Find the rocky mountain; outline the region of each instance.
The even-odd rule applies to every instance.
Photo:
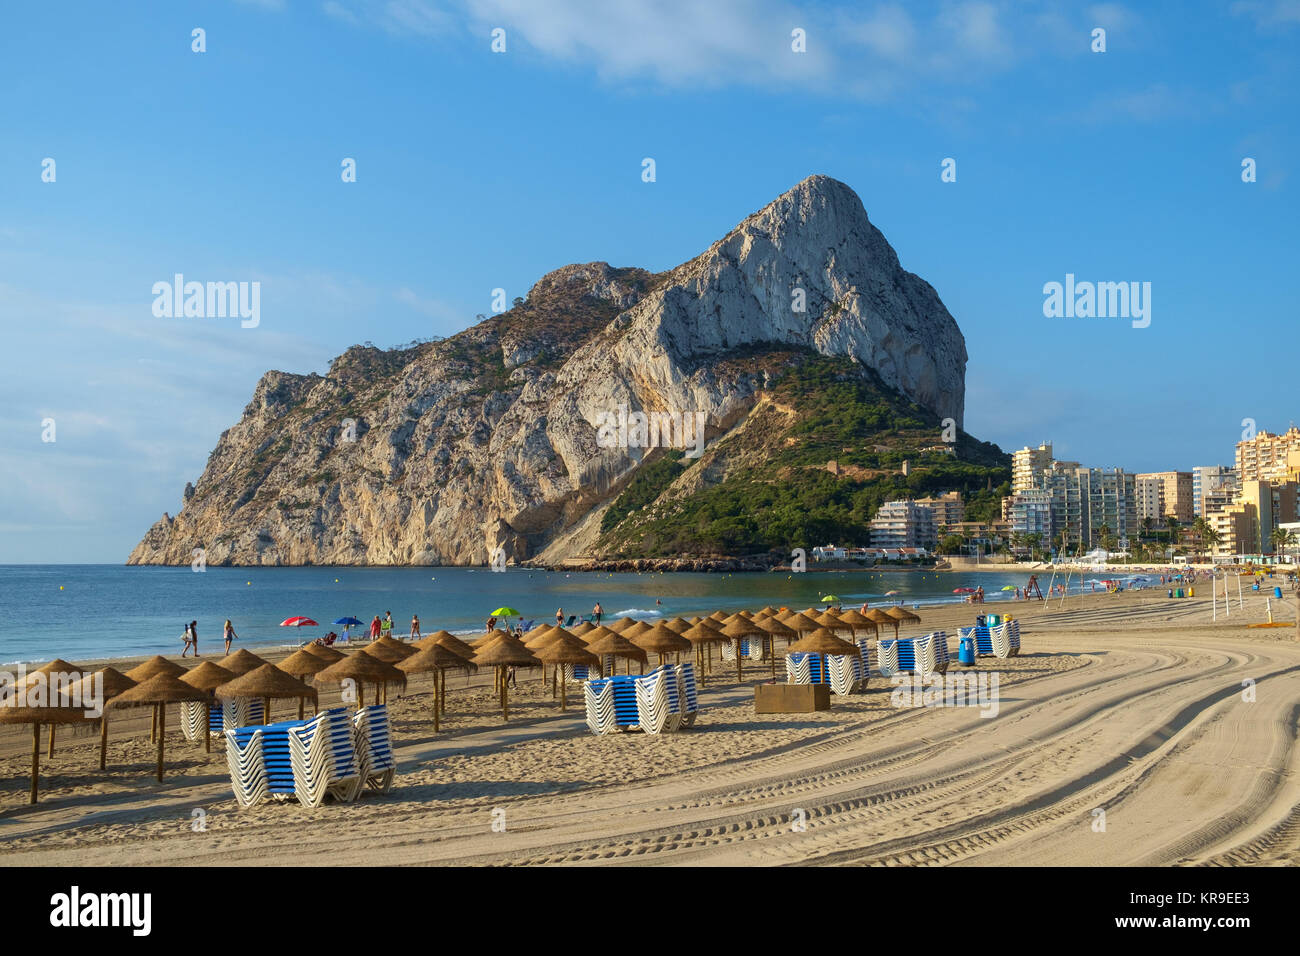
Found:
[[[188,564],[195,548],[203,548],[209,564],[484,564],[498,548],[511,560],[560,561],[607,554],[621,539],[606,513],[678,454],[646,446],[638,411],[678,446],[693,445],[692,425],[701,421],[709,447],[667,485],[652,483],[656,499],[681,499],[757,463],[750,453],[819,403],[815,393],[797,400],[806,407],[782,410],[775,396],[779,383],[811,362],[826,361],[917,416],[916,446],[939,443],[943,418],[962,425],[966,352],[963,336],[931,285],[906,271],[849,186],[814,175],[748,218],[699,256],[663,274],[593,263],[566,266],[543,277],[515,307],[448,339],[391,351],[355,346],[336,359],[326,375],[264,374],[239,422],[223,433],[197,483],[186,487],[181,512],[157,522],[127,559],[130,564]]]

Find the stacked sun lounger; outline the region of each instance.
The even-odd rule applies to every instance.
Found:
[[[970,637],[974,638],[976,656],[993,656],[994,652],[992,642],[992,638],[989,627],[982,625],[974,627],[967,627],[959,628],[959,634],[960,638]]]
[[[988,629],[989,637],[984,650],[978,635],[976,639],[976,651],[978,656],[994,656],[1000,658],[1006,658],[1019,655],[1020,645],[1019,620],[1014,620]]]
[[[826,683],[837,696],[846,696],[865,688],[868,671],[861,655],[824,655],[812,653],[793,653],[786,656],[787,683],[793,684]]]
[[[765,640],[760,638],[739,640],[740,652],[745,659],[756,660],[762,660],[764,655]],[[724,661],[734,661],[736,657],[736,642],[731,641],[721,643],[721,656]]]
[[[320,807],[328,795],[345,802],[355,800],[362,784],[361,768],[358,763],[356,741],[352,723],[346,708],[335,708],[320,713],[314,718],[288,730],[288,740],[290,759],[294,781],[294,794],[305,807]]]
[[[939,630],[923,637],[910,638],[884,639],[877,641],[877,665],[882,676],[888,677],[900,673],[913,673],[925,675],[935,672],[945,673],[950,661],[947,633]]]
[[[599,669],[598,667],[581,664],[562,664],[561,667],[564,680],[570,682],[583,682],[595,678]]]
[[[391,789],[396,771],[396,761],[391,742],[391,728],[386,705],[373,705],[360,708],[353,718],[355,733],[355,748],[360,768],[360,775],[366,786],[381,793],[387,793]]]
[[[321,712],[311,719],[230,728],[226,730],[227,756],[235,799],[245,809],[269,799],[282,800],[298,799],[304,806],[319,807],[329,795],[340,801],[354,801],[366,785],[383,793],[391,789],[396,769],[386,705],[362,708],[354,714],[343,707]]]
[[[585,685],[586,721],[593,734],[601,735],[636,729],[652,734],[676,730],[693,723],[698,710],[693,664],[665,664],[644,676],[620,675],[589,681]]]

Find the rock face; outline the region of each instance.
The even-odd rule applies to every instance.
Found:
[[[930,412],[962,422],[966,349],[957,325],[929,284],[905,270],[850,188],[832,179],[814,175],[747,219],[698,257],[659,275],[597,263],[564,267],[541,278],[521,305],[445,340],[391,352],[355,346],[334,361],[327,376],[267,372],[238,423],[222,435],[196,485],[186,487],[181,512],[157,522],[127,559],[130,564],[189,564],[194,548],[203,548],[208,564],[484,564],[497,547],[516,562],[549,550],[547,559],[578,558],[591,515],[612,501],[646,458],[644,447],[604,447],[597,441],[604,416],[638,412],[703,413],[709,439],[744,422],[764,384],[762,362],[745,358],[775,346],[851,357]]]

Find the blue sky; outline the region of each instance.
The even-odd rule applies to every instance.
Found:
[[[792,3],[770,0],[646,3],[502,0],[210,0],[203,2],[26,4],[6,7],[0,29],[0,319],[10,372],[0,412],[0,562],[120,562],[162,511],[177,512],[184,482],[196,480],[221,431],[236,422],[264,370],[324,371],[330,358],[358,341],[385,346],[460,330],[488,311],[493,287],[521,296],[541,274],[570,262],[599,260],[660,270],[695,256],[742,218],[813,172],[848,182],[909,269],[935,286],[968,340],[966,430],[1009,449],[1053,439],[1059,456],[1144,471],[1229,461],[1245,417],[1278,431],[1300,416],[1290,359],[1297,327],[1297,79],[1300,2],[1058,4],[1042,2]],[[249,330],[233,319],[154,318],[152,284],[180,272],[190,279],[261,282],[261,325]],[[1151,282],[1152,325],[1135,330],[1126,319],[1045,319],[1042,286],[1069,273],[1082,280]],[[940,161],[957,160],[957,182],[940,182]],[[357,183],[340,181],[344,157],[357,160]],[[1243,157],[1257,161],[1257,183],[1241,182]],[[642,158],[656,159],[657,182],[641,182]],[[1106,29],[1106,53],[1090,51],[1093,28]],[[806,53],[791,51],[792,29],[806,30]],[[506,53],[491,52],[491,31],[505,29]],[[206,53],[192,52],[192,29],[206,30]],[[55,419],[56,442],[41,441],[44,418]],[[44,158],[55,159],[55,182],[41,181]]]

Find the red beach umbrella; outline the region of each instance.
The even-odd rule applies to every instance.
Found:
[[[286,627],[319,626],[317,622],[305,616],[296,616],[285,619],[279,626]]]

